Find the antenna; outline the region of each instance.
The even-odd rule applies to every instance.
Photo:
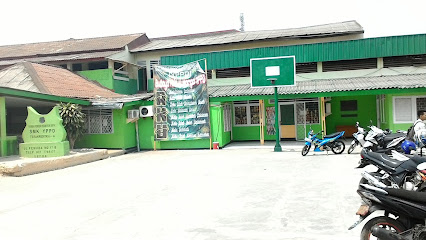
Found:
[[[245,26],[244,19],[244,13],[240,13],[240,25],[241,23],[240,31],[243,32],[244,32],[244,24]]]

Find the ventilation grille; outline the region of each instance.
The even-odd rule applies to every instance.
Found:
[[[392,67],[396,67],[413,66],[417,66],[426,65],[426,55],[412,55],[410,56],[403,56],[387,57],[383,58],[385,68]]]
[[[250,75],[250,67],[242,67],[240,68],[235,68],[221,69],[217,69],[216,72],[216,78],[230,78],[245,77],[249,77]]]
[[[377,59],[375,58],[370,58],[372,59],[367,59],[347,60],[335,61],[323,62],[323,72],[338,71],[350,70],[371,69],[377,68]]]
[[[297,63],[296,66],[296,72],[297,74],[302,73],[310,73],[317,72],[317,63],[315,62],[311,63]]]

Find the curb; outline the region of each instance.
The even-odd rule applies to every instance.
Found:
[[[2,175],[19,177],[43,172],[55,170],[82,164],[100,160],[110,157],[106,149],[92,149],[84,151],[72,152],[67,156],[51,158],[16,158],[16,160],[11,160],[4,162],[0,162],[0,172]],[[117,153],[113,155],[121,155]]]

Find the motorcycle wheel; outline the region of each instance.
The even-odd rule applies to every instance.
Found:
[[[351,154],[357,145],[357,143],[353,143],[353,145],[352,143],[348,149],[348,152],[346,153]]]
[[[309,151],[311,147],[310,145],[305,145],[302,150],[302,156],[306,156]]]
[[[407,230],[403,225],[394,219],[384,216],[380,216],[371,219],[365,224],[361,232],[361,236],[360,239],[363,240],[370,240],[377,239],[376,237],[372,235],[372,228],[376,226],[381,227],[396,233],[400,233]]]
[[[333,145],[331,147],[332,152],[336,154],[341,154],[345,149],[345,145],[343,141],[338,140],[334,142],[333,141]]]

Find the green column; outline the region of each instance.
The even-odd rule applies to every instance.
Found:
[[[278,98],[277,87],[274,87],[275,108],[275,119],[276,137],[276,144],[274,148],[274,152],[281,152],[282,150],[282,146],[281,148],[280,142],[279,119],[279,115]]]
[[[0,97],[0,142],[1,156],[7,156],[7,143],[6,139],[7,135],[6,130],[6,108],[5,97]]]

